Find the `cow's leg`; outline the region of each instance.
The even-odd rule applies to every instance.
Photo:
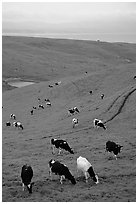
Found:
[[[62,150],[61,149],[60,147],[59,150],[58,154],[60,155]]]
[[[50,167],[49,172],[50,179],[52,182],[52,172]]]
[[[117,155],[115,155],[115,159],[117,160]]]
[[[60,183],[63,184],[63,179],[65,179],[65,176],[63,174],[60,178]]]
[[[55,154],[55,148],[53,144],[52,149],[52,154]]]
[[[22,189],[24,192],[25,187],[24,183],[22,183]]]
[[[85,175],[86,183],[88,183],[88,179],[89,177],[88,172],[85,172],[84,175]]]

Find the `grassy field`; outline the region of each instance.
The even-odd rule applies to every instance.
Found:
[[[136,202],[136,93],[136,80],[133,78],[136,74],[136,44],[98,42],[49,39],[20,37],[3,37],[2,42],[2,75],[4,80],[10,77],[19,77],[25,80],[32,80],[38,83],[28,86],[11,90],[3,82],[3,88],[2,103],[3,107],[2,114],[2,201],[7,202],[83,202]],[[49,179],[49,174],[48,161],[53,158],[59,160],[67,165],[77,180],[77,184],[74,187],[67,179],[61,186],[58,176],[54,176],[53,182]],[[86,185],[83,174],[77,175],[76,166],[76,159],[80,156],[86,157],[92,164],[99,178],[99,184],[95,185],[90,178]],[[34,172],[33,182],[34,181],[33,192],[30,196],[28,191],[23,192],[22,190],[20,174],[22,165],[26,163],[30,164],[33,168]],[[50,143],[50,138],[56,138],[65,139],[74,150],[75,154],[73,155],[67,152],[62,152],[61,155],[53,155]],[[105,144],[108,139],[123,145],[122,151],[119,155],[116,161],[112,155],[105,152]],[[12,127],[6,127],[5,123],[10,120],[10,113],[16,114],[18,120],[22,122],[24,126],[24,130],[19,130]],[[79,125],[72,129],[72,118],[75,116],[68,116],[68,109],[77,105],[81,112],[75,115],[79,120]],[[107,130],[93,128],[93,118],[99,118],[106,122]],[[29,114],[33,106],[38,106],[38,96],[45,107],[45,110],[35,110],[34,115]],[[52,106],[47,108],[43,99],[50,98]],[[60,80],[60,85],[49,88],[49,84],[51,85]],[[100,95],[104,92],[105,96],[102,101]],[[88,94],[90,90],[94,91],[92,95]]]

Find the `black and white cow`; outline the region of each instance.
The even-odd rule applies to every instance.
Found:
[[[21,170],[21,176],[22,182],[23,192],[25,187],[26,186],[30,194],[31,192],[32,194],[32,185],[35,183],[32,182],[31,184],[31,182],[33,175],[33,171],[32,167],[26,164],[25,166],[24,164]]]
[[[58,154],[62,153],[61,152],[61,148],[62,149],[71,153],[71,154],[75,154],[74,153],[72,149],[69,145],[65,140],[53,139],[52,137],[51,142],[53,149],[52,153],[54,154],[56,152],[54,151],[55,147],[58,149],[59,149]]]
[[[34,107],[32,108],[36,110],[38,108],[36,106],[32,106]]]
[[[13,126],[16,127],[21,128],[23,131],[23,124],[22,126],[21,122],[13,122]]]
[[[15,114],[11,114],[10,117],[12,119],[16,120],[16,118]]]
[[[105,130],[107,129],[103,122],[101,121],[103,120],[95,119],[93,121],[94,127],[98,127],[96,128],[101,127]]]
[[[74,177],[71,173],[66,165],[59,162],[60,161],[56,161],[52,159],[49,161],[49,166],[50,168],[49,173],[52,181],[52,173],[53,173],[60,176],[60,183],[63,184],[63,179],[67,179],[71,181],[71,183],[75,185],[76,183],[76,181]]]
[[[50,88],[53,88],[53,85],[49,85]]]
[[[79,120],[75,118],[74,118],[72,119],[73,129],[77,124],[78,126]]]
[[[51,106],[51,102],[46,102],[47,107],[48,106]]]
[[[104,97],[104,94],[101,94],[101,99],[105,98]]]
[[[61,83],[61,81],[57,82],[55,82],[55,85],[60,85]]]
[[[115,143],[116,142],[111,141],[107,141],[106,144],[106,151],[109,152],[113,152],[115,156],[116,160],[117,160],[117,155],[120,153],[121,149],[123,146],[120,145]]]
[[[7,121],[6,124],[6,126],[11,126],[11,122],[9,121]]]
[[[94,92],[90,91],[88,92],[91,94]]]
[[[99,183],[98,178],[98,177],[95,173],[91,164],[86,158],[80,156],[80,157],[77,158],[77,171],[79,171],[83,172],[84,175],[86,180],[86,184],[88,181],[88,179],[90,176],[97,185]]]
[[[38,108],[44,109],[44,106],[40,104],[39,103]]]
[[[43,101],[47,102],[50,102],[50,99],[46,99]]]
[[[77,107],[73,107],[75,108],[72,108],[68,110],[68,114],[71,115],[69,114],[74,115],[75,113],[79,113],[80,112],[78,108]]]

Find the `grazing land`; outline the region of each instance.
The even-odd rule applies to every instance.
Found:
[[[136,202],[136,79],[133,78],[136,74],[136,45],[127,43],[111,43],[96,41],[65,40],[22,37],[4,37],[2,39],[2,75],[3,79],[2,112],[2,200],[5,202],[90,202]],[[77,180],[77,184],[73,185],[66,179],[61,186],[59,181],[59,177],[55,175],[50,181],[48,163],[51,158],[61,161],[67,165]],[[77,174],[76,165],[76,159],[80,156],[85,157],[92,163],[93,167],[99,178],[99,184],[96,185],[90,178],[86,184],[83,174]],[[20,175],[22,166],[27,163],[31,165],[34,171],[34,175],[32,181],[34,180],[33,193],[29,194],[27,190],[22,191],[21,179]],[[51,138],[65,139],[73,149],[75,153],[74,155],[64,151],[59,155],[57,154],[53,155],[50,143]],[[124,146],[116,161],[113,155],[105,152],[105,143],[109,140],[111,140]],[[9,78],[20,78],[23,80],[30,80],[38,83],[25,87],[12,89],[5,81]],[[9,118],[11,113],[15,114],[17,118],[24,126],[23,130],[13,127],[5,127],[6,121],[15,121]],[[103,120],[107,126],[107,130],[100,128],[97,129],[93,127],[93,119],[96,118]],[[81,112],[70,117],[68,114],[68,109],[76,106]],[[38,106],[39,102],[43,105],[45,109],[35,109],[33,115],[29,114],[33,106]],[[79,119],[79,124],[74,129],[72,126],[72,120],[74,117]],[[48,108],[43,100],[49,98],[52,106]],[[105,97],[101,100],[101,94]],[[54,84],[61,81],[59,85]],[[92,90],[92,94],[88,93]]]

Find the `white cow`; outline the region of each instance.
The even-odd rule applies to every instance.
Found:
[[[91,164],[86,158],[80,156],[80,157],[77,158],[77,171],[79,171],[83,172],[86,180],[86,184],[88,182],[88,178],[91,177],[97,185],[99,183],[98,178],[98,177],[95,173]]]

